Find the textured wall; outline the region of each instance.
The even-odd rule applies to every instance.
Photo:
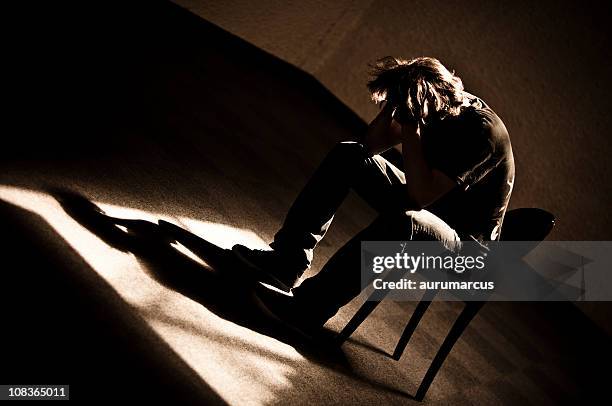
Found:
[[[485,99],[505,121],[512,137],[517,163],[517,180],[511,206],[539,206],[554,212],[558,218],[558,225],[552,237],[556,239],[611,239],[610,203],[612,167],[609,163],[611,118],[607,112],[610,83],[603,79],[610,69],[608,13],[605,5],[554,1],[505,3],[480,1],[460,2],[343,0],[331,2],[318,0],[249,2],[245,0],[219,1],[178,0],[176,2],[208,20],[312,74],[365,120],[371,120],[376,110],[369,100],[364,84],[367,77],[367,63],[383,55],[400,55],[406,57],[425,55],[436,56],[462,76],[467,88]]]

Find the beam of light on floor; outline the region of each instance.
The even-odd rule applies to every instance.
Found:
[[[203,266],[207,265],[205,261],[203,260],[190,250],[182,244],[178,242],[172,242],[170,245],[179,252],[199,264]]]
[[[219,317],[202,305],[179,293],[162,285],[148,274],[135,256],[113,248],[71,218],[53,197],[45,193],[0,185],[0,199],[39,215],[90,264],[93,269],[117,291],[173,350],[230,404],[263,404],[277,401],[276,394],[290,387],[288,376],[294,372],[292,365],[305,360],[293,347]],[[156,222],[159,218],[174,223],[224,248],[240,243],[257,248],[266,247],[265,242],[254,232],[225,225],[100,203],[95,203],[112,216],[131,219],[140,219]],[[196,254],[184,252],[183,248],[177,248],[191,258]]]

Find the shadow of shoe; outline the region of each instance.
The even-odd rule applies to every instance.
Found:
[[[66,189],[56,188],[49,188],[47,191],[55,198],[67,214],[87,229],[99,237],[108,244],[119,250],[126,252],[131,250],[132,242],[128,234],[118,228],[115,222],[109,221],[110,217],[106,215],[102,209],[86,198],[79,194]]]

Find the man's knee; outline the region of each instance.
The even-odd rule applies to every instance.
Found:
[[[455,249],[460,239],[456,231],[448,224],[443,220],[431,212],[423,209],[421,210],[410,210],[387,214],[380,217],[380,226],[388,231],[396,239],[403,239],[431,241],[439,241],[449,248]]]
[[[429,224],[432,222],[432,218],[438,218],[430,212],[426,210],[420,209],[422,210],[408,210],[401,214],[413,224],[418,225],[422,225],[424,226]]]
[[[412,236],[414,240],[431,240],[440,241],[448,249],[454,251],[461,247],[460,238],[455,230],[441,218],[429,211],[425,210],[410,210],[405,213],[406,217],[410,219]]]

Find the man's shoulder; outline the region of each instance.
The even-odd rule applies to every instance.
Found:
[[[509,144],[509,133],[503,121],[492,108],[479,98],[475,98],[472,104],[463,110],[460,115],[465,122],[465,125],[476,132],[481,136],[490,140],[496,144]]]
[[[510,139],[506,126],[498,115],[483,99],[470,94],[469,102],[461,110],[457,116],[448,116],[429,125],[426,130],[429,134],[428,139],[428,144],[460,151],[468,149],[492,148],[500,152],[510,149]]]
[[[469,104],[463,107],[459,116],[463,120],[476,124],[489,125],[497,120],[501,121],[501,120],[494,110],[480,98],[476,97],[470,99]]]

